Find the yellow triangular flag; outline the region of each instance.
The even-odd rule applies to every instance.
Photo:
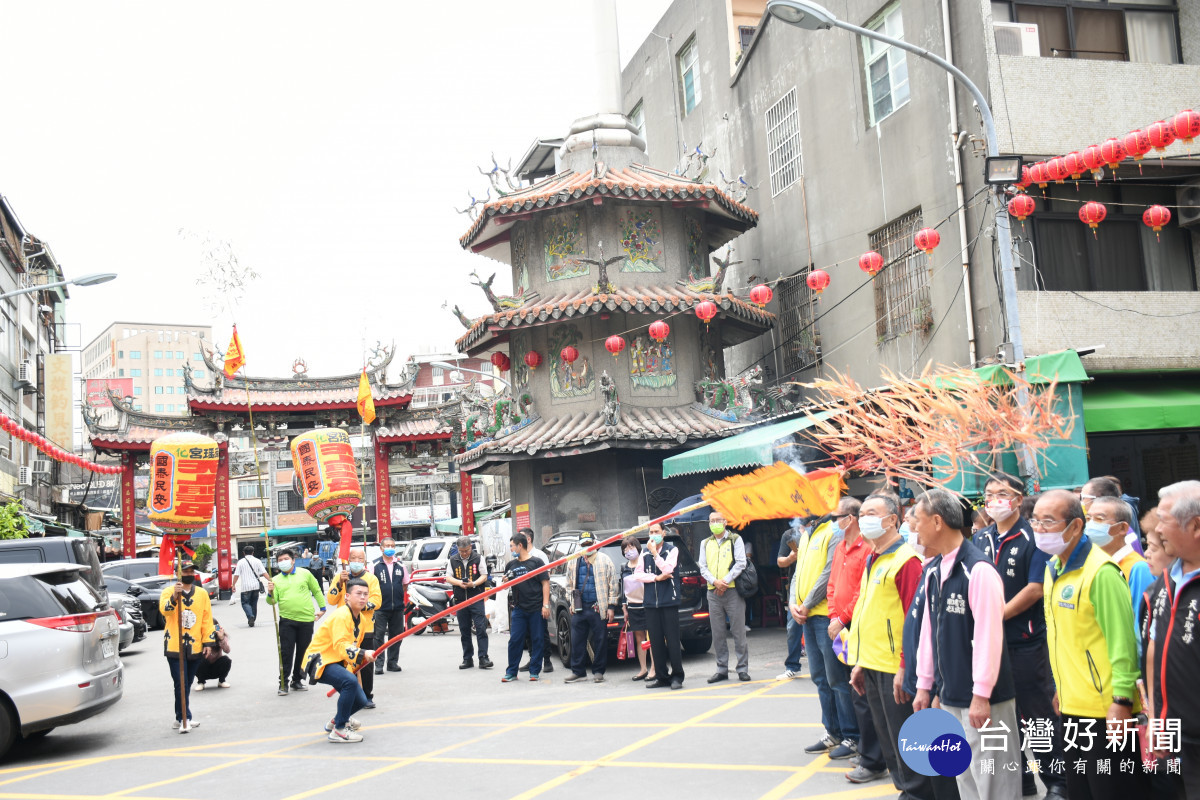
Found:
[[[357,405],[358,411],[364,423],[369,424],[373,422],[376,417],[373,398],[366,372],[364,367],[361,375],[358,392]]]
[[[232,377],[245,366],[245,356],[235,324],[233,328],[232,338],[226,352],[223,371],[228,377]]]

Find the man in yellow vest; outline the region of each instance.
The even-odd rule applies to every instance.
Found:
[[[1141,796],[1143,775],[1133,714],[1138,710],[1138,662],[1129,589],[1116,563],[1084,536],[1085,518],[1078,496],[1063,490],[1051,490],[1039,497],[1031,521],[1038,548],[1050,555],[1044,582],[1048,648],[1057,691],[1053,702],[1061,720],[1065,756],[1069,765],[1084,761],[1083,772],[1071,767],[1066,770],[1067,793],[1070,798],[1129,798]],[[1131,771],[1120,768],[1126,759],[1134,765]]]
[[[864,725],[873,725],[892,781],[903,797],[925,798],[934,796],[929,778],[913,771],[898,755],[896,748],[901,728],[913,711],[910,703],[897,703],[893,689],[894,677],[904,669],[903,638],[904,622],[921,580],[921,560],[900,534],[900,507],[895,494],[877,493],[869,496],[862,504],[858,518],[861,533],[872,549],[862,574],[861,586],[854,609],[846,648],[847,664],[854,666],[849,680],[853,689],[866,698],[870,711],[867,719],[859,720]],[[851,783],[864,783],[883,776],[861,764],[846,774]]]
[[[833,518],[817,526],[810,535],[806,548],[800,554],[789,592],[789,611],[796,622],[803,625],[811,678],[818,691],[825,733],[818,741],[805,748],[807,754],[828,753],[831,759],[846,759],[856,755],[859,736],[848,679],[849,670],[836,656],[828,631],[830,622],[827,598],[828,585],[836,547],[844,539],[844,533]],[[839,515],[844,513],[839,505]]]
[[[346,596],[345,587],[351,579],[359,579],[365,581],[368,587],[368,602],[361,615],[361,626],[368,641],[373,641],[375,611],[380,607],[382,600],[382,591],[378,578],[366,569],[365,549],[361,548],[351,548],[346,568],[334,576],[326,595],[327,606],[332,609],[346,604]],[[364,692],[368,700],[367,709],[374,708],[373,695],[373,687],[374,669],[361,670],[358,675]]]
[[[370,670],[375,657],[374,651],[362,649],[364,634],[362,620],[369,597],[369,587],[365,581],[352,577],[345,585],[345,603],[336,610],[329,621],[318,628],[304,655],[304,671],[311,683],[319,682],[333,687],[338,693],[337,709],[334,717],[325,726],[329,741],[336,743],[360,743],[364,738],[357,732],[361,725],[352,715],[367,705],[367,698],[353,670]]]
[[[735,588],[736,580],[746,567],[746,555],[744,542],[740,536],[727,530],[724,517],[720,512],[714,511],[710,514],[709,526],[712,534],[700,544],[698,564],[702,577],[707,581],[709,618],[716,661],[716,671],[707,681],[711,684],[728,679],[728,647],[726,633],[726,616],[729,621],[728,627],[733,636],[737,660],[736,671],[741,682],[751,680],[748,670],[748,648],[746,640],[745,601]]]

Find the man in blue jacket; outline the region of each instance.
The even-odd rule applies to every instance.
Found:
[[[374,568],[374,575],[379,581],[382,597],[380,608],[375,613],[374,649],[378,649],[384,642],[403,631],[406,591],[409,577],[403,564],[395,558],[396,548],[394,539],[387,537],[380,540],[382,556]],[[386,667],[387,671],[402,671],[398,661],[399,643],[386,650]],[[375,663],[375,675],[383,674],[385,665],[378,659]]]

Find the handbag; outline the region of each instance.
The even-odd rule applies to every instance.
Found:
[[[619,636],[617,651],[617,656],[618,660],[626,660],[632,658],[636,652],[634,640],[634,633],[628,629],[628,623],[627,621]]]
[[[754,596],[758,591],[759,581],[756,569],[754,563],[747,558],[745,567],[743,571],[736,579],[735,584],[735,588],[738,594],[743,598],[749,598]]]

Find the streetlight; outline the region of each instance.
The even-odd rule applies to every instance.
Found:
[[[467,368],[440,361],[438,362],[431,362],[431,366],[452,371],[467,372],[481,375],[501,383],[511,390],[513,386],[509,382],[497,377],[492,373]]]
[[[1020,176],[1020,157],[1002,159],[999,154],[994,120],[988,104],[979,88],[960,69],[934,53],[902,40],[840,20],[826,8],[808,0],[769,0],[766,11],[783,22],[808,30],[822,30],[835,27],[900,48],[936,64],[948,72],[968,90],[979,109],[985,129],[987,156],[986,179],[993,193],[999,195],[998,186]],[[1017,305],[1017,287],[1012,255],[1010,224],[1005,203],[999,201],[996,216],[996,236],[1001,263],[1001,286],[1009,341],[1012,348],[1012,359],[1021,369],[1025,357]],[[1036,469],[1030,450],[1020,445],[1019,450],[1023,473],[1027,476],[1036,475]],[[1018,402],[1024,407],[1027,400],[1027,391],[1018,389]]]
[[[69,285],[90,286],[108,282],[118,277],[113,273],[101,273],[82,276],[76,279],[59,281],[27,287],[0,294],[0,299],[5,299],[11,297]]]

